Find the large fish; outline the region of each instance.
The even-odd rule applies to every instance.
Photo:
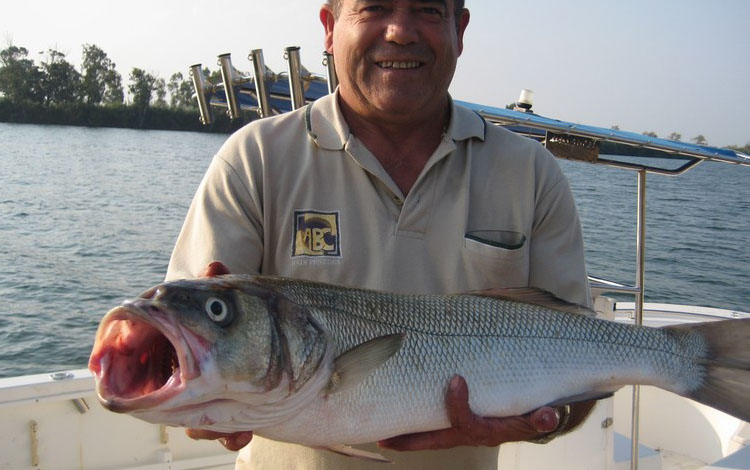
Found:
[[[449,427],[444,405],[445,388],[454,374],[461,374],[469,383],[471,410],[482,416],[520,415],[538,407],[604,397],[626,384],[653,385],[712,406],[744,420],[750,420],[750,319],[729,320],[656,329],[615,323],[594,318],[547,294],[530,290],[495,291],[492,295],[397,295],[280,278],[229,275],[164,283],[111,310],[101,321],[89,365],[96,379],[99,398],[108,409],[129,414],[150,422],[227,432],[250,430],[272,439],[342,451],[342,445],[371,442],[401,434]]]

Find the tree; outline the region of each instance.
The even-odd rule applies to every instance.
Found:
[[[610,129],[617,131],[621,130],[620,129],[619,125],[614,125],[610,127],[612,128]]]
[[[658,136],[655,132],[651,131],[646,131],[642,133],[645,136],[654,138],[658,138]]]
[[[121,75],[112,68],[105,77],[106,89],[103,99],[103,103],[108,104],[121,104],[124,100],[124,91],[122,85]]]
[[[681,133],[673,132],[668,136],[668,140],[677,141],[681,141],[682,137]]]
[[[130,79],[131,83],[128,87],[134,106],[141,108],[147,108],[151,101],[153,94],[156,89],[156,84],[157,78],[153,75],[139,68],[133,68],[130,74]]]
[[[708,144],[708,142],[705,137],[702,134],[690,139],[698,145],[704,146]]]
[[[731,145],[729,147],[730,149],[750,155],[750,142],[747,142],[745,146]]]
[[[82,98],[89,104],[114,103],[122,103],[124,96],[121,83],[121,76],[115,69],[115,65],[101,48],[95,45],[85,44],[83,47],[83,52],[82,73],[83,77],[82,84]]]
[[[166,97],[167,93],[165,80],[162,78],[157,78],[155,82],[154,89],[156,96],[156,101],[155,105],[159,107],[167,107]]]
[[[59,51],[49,48],[46,60],[42,62],[42,89],[44,93],[44,102],[48,105],[52,103],[60,104],[63,103],[71,103],[77,101],[80,93],[82,83],[80,74],[65,58],[65,54]]]
[[[193,89],[192,84],[189,80],[185,80],[183,75],[179,71],[171,76],[167,86],[170,96],[170,106],[173,108],[195,108],[195,101],[193,98]]]
[[[13,102],[32,102],[41,103],[45,97],[42,89],[42,83],[43,73],[28,56],[28,49],[21,47],[10,45],[0,52],[0,92],[8,99]]]

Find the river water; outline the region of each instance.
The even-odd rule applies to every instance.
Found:
[[[208,163],[227,136],[198,133],[5,124],[0,122],[0,377],[39,373],[85,367],[98,321],[109,308],[163,280],[170,252],[192,196]],[[750,311],[750,291],[743,285],[750,274],[750,169],[722,164],[705,164],[680,177],[648,176],[647,301],[702,305]],[[635,270],[635,220],[636,176],[632,172],[564,161],[560,163],[571,181],[584,227],[589,274],[632,284]]]

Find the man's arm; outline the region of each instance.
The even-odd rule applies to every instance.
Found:
[[[236,167],[240,163],[231,164],[219,154],[212,161],[192,201],[172,254],[166,276],[167,280],[197,277],[209,263],[218,260],[227,263],[232,272],[254,274],[259,272],[263,256],[263,238],[262,215],[257,189],[248,183],[243,173],[246,169]]]

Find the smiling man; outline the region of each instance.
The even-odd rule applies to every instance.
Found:
[[[338,76],[341,110],[351,130],[377,158],[404,193],[408,192],[441,139],[449,121],[450,107],[447,91],[454,73],[457,60],[463,49],[463,34],[469,22],[469,12],[463,8],[463,2],[454,8],[445,1],[347,1],[339,0],[323,7],[319,16],[326,30],[325,48],[333,54]]]
[[[503,287],[531,286],[547,290],[569,302],[590,304],[578,215],[567,183],[553,157],[537,143],[485,122],[480,116],[453,103],[448,93],[470,17],[461,0],[334,0],[320,9],[320,19],[325,29],[325,47],[334,57],[339,83],[337,91],[300,110],[251,123],[231,137],[215,157],[194,198],[170,262],[168,279],[200,276],[211,261],[222,261],[230,272],[279,275],[397,292],[444,293]],[[446,412],[451,428],[387,439],[368,449],[385,453],[399,469],[497,468],[497,445],[511,441],[547,441],[579,424],[591,408],[590,403],[558,408],[544,407],[521,417],[487,418],[472,414],[467,383],[458,375],[447,383],[435,385],[446,389]],[[383,468],[376,464],[304,447],[256,438],[240,455],[237,466],[255,469]],[[253,436],[251,432],[228,435],[192,430],[188,433],[195,438],[218,438],[233,451],[245,446]]]

